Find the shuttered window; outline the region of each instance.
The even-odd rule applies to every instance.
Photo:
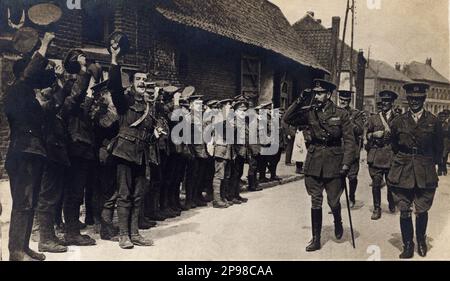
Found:
[[[260,93],[261,83],[261,63],[259,59],[255,57],[243,56],[241,60],[241,94],[247,97],[252,98],[258,97]]]

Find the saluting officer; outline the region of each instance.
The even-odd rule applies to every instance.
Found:
[[[358,184],[358,176],[359,170],[360,154],[363,142],[364,127],[365,123],[364,118],[364,112],[358,110],[350,107],[353,91],[340,90],[339,93],[340,107],[346,110],[349,114],[353,129],[354,136],[355,140],[354,153],[355,151],[355,159],[351,166],[348,174],[349,184],[349,191],[350,207],[353,208],[356,202],[355,196]]]
[[[377,220],[381,218],[381,190],[384,178],[388,175],[393,155],[390,140],[390,125],[397,115],[392,108],[394,101],[398,98],[398,94],[394,92],[386,90],[379,93],[382,110],[377,114],[370,117],[368,121],[367,130],[368,151],[367,160],[369,168],[369,173],[372,179],[372,189],[374,209],[371,219],[373,220]],[[387,197],[389,205],[389,209],[392,213],[395,212],[395,206],[389,186],[387,187]]]
[[[343,234],[340,199],[343,191],[342,178],[347,175],[350,167],[354,160],[354,149],[355,143],[353,129],[348,112],[336,106],[330,99],[337,86],[332,83],[317,78],[314,82],[314,90],[313,106],[307,106],[305,97],[301,97],[285,112],[284,122],[296,126],[304,126],[308,125],[312,136],[312,140],[308,148],[308,152],[305,164],[305,184],[312,201],[311,215],[312,221],[312,233],[313,237],[310,244],[306,247],[306,251],[315,251],[321,248],[322,209],[323,193],[324,188],[327,194],[328,203],[333,213],[336,239],[341,239]]]
[[[442,160],[443,143],[442,126],[437,117],[424,109],[424,104],[429,85],[422,83],[410,83],[403,86],[406,92],[410,110],[398,117],[392,122],[391,129],[392,148],[395,154],[387,180],[392,189],[395,202],[400,210],[400,225],[404,247],[403,251],[399,257],[403,259],[412,258],[414,254],[412,211],[413,204],[416,216],[416,236],[419,256],[425,257],[427,253],[426,234],[428,219],[428,212],[431,208],[438,183],[438,178],[436,170],[436,164],[440,164]]]

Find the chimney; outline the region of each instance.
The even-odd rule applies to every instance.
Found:
[[[321,19],[317,19],[316,22],[320,24],[322,23],[322,20]]]
[[[315,11],[307,11],[307,14],[314,18],[315,13],[313,12]]]
[[[427,58],[426,60],[426,64],[430,66],[432,66],[432,58]]]
[[[331,64],[330,62],[333,80],[336,84],[337,75],[338,59],[338,45],[339,41],[340,25],[340,17],[334,16],[336,17],[332,17],[331,38]]]
[[[401,71],[401,64],[397,62],[396,61],[395,68],[397,71]]]

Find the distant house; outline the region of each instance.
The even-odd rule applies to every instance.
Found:
[[[316,58],[320,64],[330,70],[330,74],[328,78],[336,83],[338,78],[339,59],[341,52],[342,40],[339,39],[340,27],[340,17],[332,17],[332,25],[329,29],[323,25],[321,20],[314,17],[314,12],[307,12],[305,16],[294,24],[293,27],[296,31],[302,41],[308,48]],[[350,89],[350,71],[353,70],[353,89],[356,94],[353,100],[356,108],[363,109],[365,67],[366,61],[362,51],[352,50],[350,46],[344,43],[344,50],[342,64],[340,84],[340,89]],[[351,63],[351,54],[353,54],[353,63]]]
[[[427,98],[426,109],[432,113],[437,114],[442,111],[446,109],[450,109],[450,81],[433,68],[432,63],[432,59],[428,58],[425,63],[422,63],[414,61],[410,63],[403,66],[403,73],[407,76],[414,81],[419,82],[424,82],[430,84],[431,88]]]
[[[365,83],[364,110],[371,112],[376,112],[376,104],[379,100],[378,93],[384,90],[390,90],[399,94],[399,99],[396,101],[395,106],[401,108],[403,112],[407,109],[406,94],[402,88],[405,83],[413,81],[400,71],[400,65],[396,65],[396,67],[391,66],[386,62],[379,60],[374,60],[370,59],[367,64]]]
[[[122,0],[102,0],[82,1],[86,5],[80,10],[68,10],[64,0],[59,0],[63,9],[63,18],[51,28],[57,36],[48,54],[51,58],[61,60],[70,48],[82,48],[87,54],[88,58],[96,59],[107,71],[110,59],[105,47],[108,36],[114,29],[127,33],[131,43],[131,50],[122,63],[125,72],[138,70],[147,71],[152,74],[154,79],[165,79],[177,85],[194,85],[198,93],[210,98],[225,98],[243,94],[253,100],[255,104],[272,101],[276,107],[286,108],[298,95],[301,90],[310,87],[314,78],[323,78],[329,72],[325,66],[321,65],[301,40],[278,7],[266,0]],[[27,9],[27,5],[9,5],[2,1],[0,5],[0,102],[8,84],[12,81],[12,63],[19,58],[12,48],[11,40],[14,30],[8,26],[7,9],[11,8],[12,22],[18,22],[22,13],[22,8]],[[8,129],[3,116],[0,128],[1,151],[3,155],[8,142]],[[0,163],[0,173],[3,167]]]

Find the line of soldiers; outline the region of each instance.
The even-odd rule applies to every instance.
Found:
[[[138,246],[152,246],[153,241],[142,236],[138,230],[155,226],[156,222],[178,216],[184,211],[213,202],[213,207],[222,208],[247,202],[240,194],[245,162],[249,164],[248,181],[250,191],[260,191],[258,173],[266,175],[266,168],[270,166],[271,178],[277,181],[276,169],[281,151],[272,156],[261,156],[261,146],[249,144],[249,123],[237,124],[226,119],[230,111],[243,116],[252,104],[241,96],[231,99],[205,101],[203,96],[195,94],[195,87],[178,88],[163,81],[151,81],[148,73],[138,72],[130,77],[130,87],[124,88],[119,60],[126,48],[120,33],[111,35],[110,44],[111,64],[107,79],[103,79],[103,72],[100,65],[90,60],[83,51],[77,49],[69,51],[61,67],[46,58],[48,46],[55,37],[53,33],[45,33],[36,50],[15,63],[13,69],[16,80],[7,91],[5,99],[5,112],[9,123],[11,134],[6,163],[13,201],[9,237],[10,260],[44,260],[46,255],[30,250],[29,243],[36,210],[39,227],[39,252],[65,253],[68,245],[91,246],[97,243],[91,236],[81,234],[80,209],[84,201],[86,208],[86,224],[98,225],[101,239],[118,241],[121,248],[128,249]],[[214,124],[223,123],[224,131],[215,130],[212,146],[202,142],[174,142],[170,132],[182,121],[173,121],[172,115],[178,109],[184,109],[183,118],[189,122],[193,138],[207,126],[194,112],[208,113],[214,108],[222,113],[215,117]],[[237,144],[235,140],[228,140],[225,129],[236,130],[245,126],[245,142]],[[64,216],[64,240],[57,237],[54,226],[62,223],[61,212]],[[185,187],[186,199],[182,206],[180,198],[180,185]],[[272,104],[263,104],[254,110],[270,109]],[[112,223],[115,210],[118,218],[118,227]]]
[[[304,168],[306,189],[311,197],[311,210],[312,238],[305,251],[318,251],[321,247],[322,211],[323,192],[325,188],[328,202],[334,218],[335,235],[338,240],[342,238],[343,234],[340,199],[348,177],[350,185],[350,207],[354,207],[362,139],[366,131],[369,173],[372,179],[373,209],[372,220],[381,219],[381,191],[383,180],[387,182],[389,210],[394,213],[397,207],[400,211],[400,226],[404,248],[399,257],[403,259],[412,258],[414,254],[412,211],[416,213],[416,237],[419,255],[423,257],[427,255],[426,232],[428,221],[428,212],[431,208],[438,183],[436,164],[442,169],[446,164],[448,152],[443,153],[444,137],[448,143],[448,123],[446,131],[442,129],[443,123],[435,116],[423,109],[429,85],[422,83],[410,83],[404,85],[410,110],[402,115],[393,109],[393,105],[398,96],[394,91],[383,91],[379,93],[381,101],[379,105],[380,112],[371,116],[366,121],[363,113],[349,107],[352,92],[339,90],[340,108],[331,101],[331,97],[337,86],[328,81],[316,79],[312,90],[305,90],[300,97],[286,112],[283,121],[290,125],[305,128],[309,137],[307,141],[308,152]]]

